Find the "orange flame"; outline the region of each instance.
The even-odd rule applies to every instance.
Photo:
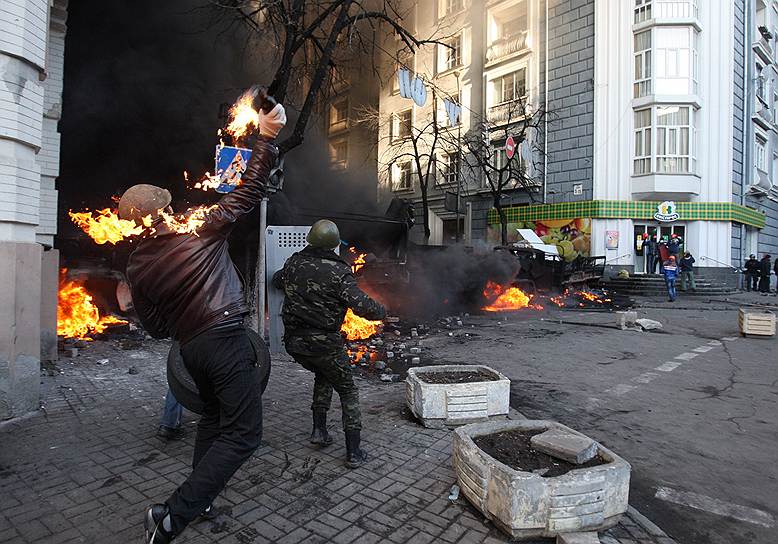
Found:
[[[193,234],[197,236],[197,231],[205,222],[208,213],[219,206],[215,204],[210,206],[199,206],[188,210],[183,214],[176,215],[168,213],[160,209],[160,216],[167,227],[172,231],[179,234]]]
[[[65,281],[59,288],[58,297],[57,320],[57,334],[69,338],[75,338],[91,340],[88,335],[101,333],[111,324],[124,324],[128,322],[109,315],[101,317],[98,309],[92,302],[93,298],[86,290],[82,284],[76,281]]]
[[[354,314],[352,310],[348,308],[340,331],[346,335],[346,339],[350,341],[367,339],[376,334],[383,321],[373,321],[365,319]]]
[[[250,130],[259,126],[259,113],[253,108],[254,96],[251,91],[246,91],[230,109],[229,114],[230,121],[225,129],[236,141],[248,134]]]
[[[489,281],[484,289],[483,294],[486,299],[491,301],[488,305],[482,308],[482,310],[492,312],[509,311],[518,310],[523,308],[542,309],[542,306],[530,303],[534,295],[527,295],[520,289],[516,287],[504,287],[496,283]]]
[[[143,217],[142,225],[138,225],[135,221],[120,219],[116,210],[106,208],[92,212],[75,212],[69,211],[68,214],[72,221],[97,243],[101,245],[107,243],[115,244],[131,236],[141,234],[144,228],[151,225],[151,216]]]

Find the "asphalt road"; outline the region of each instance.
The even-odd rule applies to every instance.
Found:
[[[431,341],[435,358],[441,361],[489,364],[512,379],[512,406],[529,417],[555,419],[592,436],[628,460],[633,468],[630,502],[681,544],[778,544],[778,360],[778,339],[742,339],[737,332],[737,306],[697,303],[698,309],[687,310],[662,308],[641,310],[641,316],[659,320],[664,326],[662,332],[635,332],[591,325],[615,323],[613,314],[558,311],[514,314],[498,322],[495,316],[469,318],[470,327],[457,330],[453,336]],[[560,319],[581,324],[558,323]]]

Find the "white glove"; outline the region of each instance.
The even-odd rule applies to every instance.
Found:
[[[266,114],[261,110],[259,112],[259,126],[261,135],[272,138],[276,138],[278,134],[285,125],[287,120],[284,107],[280,104],[277,104],[270,112]]]

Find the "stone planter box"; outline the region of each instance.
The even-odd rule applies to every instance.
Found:
[[[557,429],[583,436],[575,431],[553,421],[510,420],[470,424],[454,431],[453,462],[458,482],[465,497],[490,520],[512,537],[519,540],[546,537],[551,538],[561,533],[604,530],[616,524],[627,510],[631,467],[627,462],[598,443],[598,454],[607,463],[594,467],[574,469],[564,475],[553,477],[543,477],[535,473],[516,470],[498,461],[483,451],[474,443],[473,438],[511,430],[523,431]]]
[[[510,380],[500,373],[486,366],[480,365],[442,365],[436,366],[418,367],[409,369],[406,381],[406,404],[414,415],[426,427],[441,428],[439,427],[461,425],[478,421],[484,421],[491,417],[507,416],[509,410]],[[459,371],[479,371],[493,374],[498,380],[447,384],[428,383],[418,378],[419,374],[453,372]]]

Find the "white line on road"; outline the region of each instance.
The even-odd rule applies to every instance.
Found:
[[[646,372],[637,377],[633,378],[633,381],[638,383],[647,384],[654,380],[659,374],[652,372]]]
[[[692,350],[693,352],[702,353],[706,353],[712,350],[714,346],[701,346]]]
[[[698,356],[699,354],[697,353],[693,353],[687,352],[679,355],[674,358],[686,361],[690,360]]]
[[[769,528],[774,527],[776,522],[775,517],[770,513],[749,507],[733,504],[703,495],[690,492],[680,491],[664,487],[658,487],[655,497],[662,500],[719,515],[728,517]]]
[[[655,368],[655,370],[665,372],[670,372],[674,370],[678,367],[682,365],[682,362],[678,361],[669,361]]]
[[[724,337],[720,339],[723,341],[734,341],[738,339],[737,337]]]
[[[709,342],[708,341],[708,345],[714,346],[718,346],[722,345],[722,342],[718,340],[713,340]]]
[[[617,396],[621,396],[635,389],[637,387],[633,385],[623,384],[618,384],[612,388],[605,391],[614,394]]]

